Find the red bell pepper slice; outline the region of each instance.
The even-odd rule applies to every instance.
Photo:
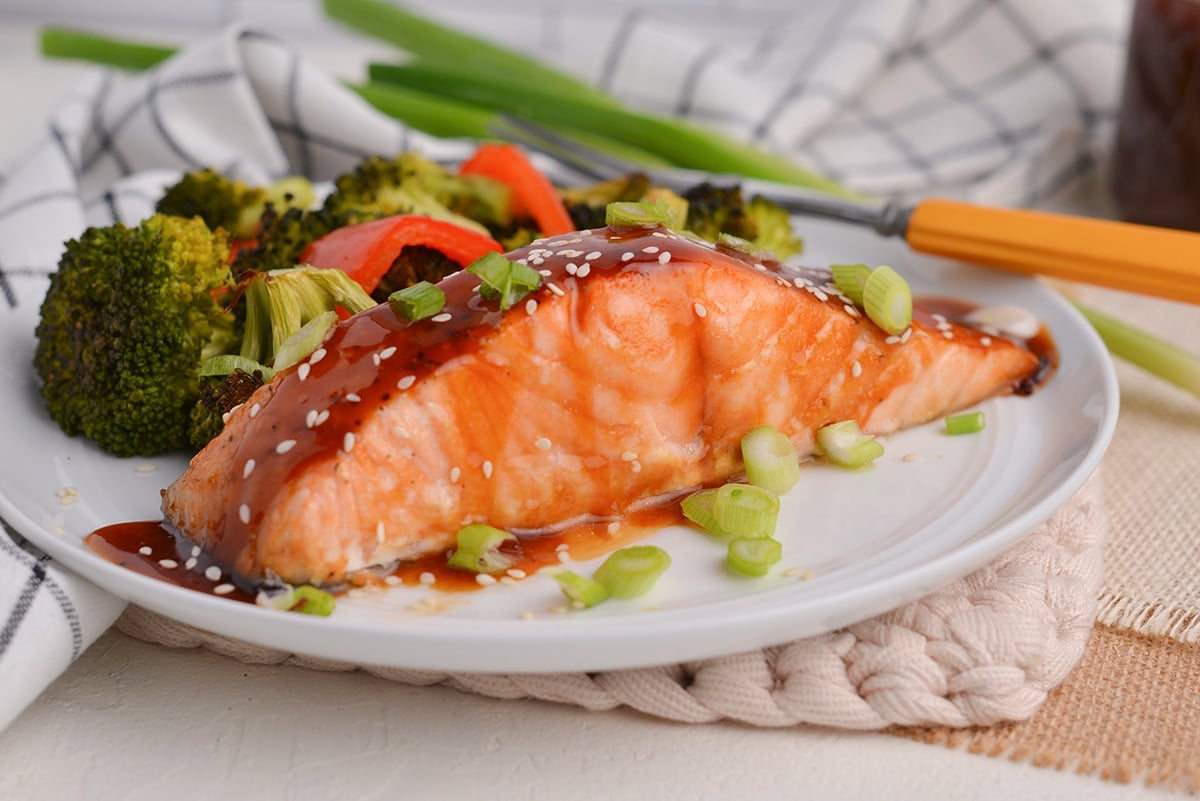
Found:
[[[490,252],[504,253],[502,246],[491,237],[451,222],[422,215],[403,214],[338,228],[307,246],[299,261],[316,267],[341,269],[370,293],[387,273],[405,246],[424,246],[434,249],[464,267]]]
[[[484,143],[461,165],[459,173],[485,176],[505,184],[511,191],[515,214],[529,216],[534,220],[543,236],[552,236],[574,231],[575,227],[561,198],[547,177],[537,169],[523,151],[515,145],[504,143]]]

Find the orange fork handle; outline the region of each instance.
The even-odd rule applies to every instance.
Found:
[[[911,213],[905,238],[910,247],[916,251],[1013,271],[1086,283],[1192,303],[1200,303],[1200,234],[1112,221],[1023,210],[989,207],[932,198],[918,203]]]

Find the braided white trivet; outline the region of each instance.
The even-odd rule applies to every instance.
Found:
[[[780,727],[805,723],[865,731],[895,725],[986,725],[1029,718],[1079,661],[1092,628],[1102,576],[1102,547],[1107,528],[1098,479],[1094,477],[1058,512],[995,562],[907,606],[841,630],[758,651],[669,666],[597,673],[521,674],[469,674],[368,667],[296,655],[217,636],[131,605],[117,624],[122,632],[171,647],[204,647],[249,663],[280,664],[335,671],[363,669],[379,677],[411,685],[442,685],[498,699],[532,698],[603,710],[626,706],[659,718],[696,723],[729,719],[753,725]]]

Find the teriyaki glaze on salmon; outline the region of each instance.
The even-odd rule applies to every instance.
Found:
[[[527,536],[586,521],[613,519],[696,488],[718,484],[742,471],[739,440],[750,428],[769,424],[788,436],[802,456],[812,453],[818,427],[853,418],[868,433],[884,434],[939,418],[987,398],[1027,388],[1044,365],[1025,344],[917,310],[903,335],[887,335],[832,286],[826,271],[786,268],[728,248],[698,242],[665,229],[609,228],[546,239],[507,255],[542,272],[542,286],[505,312],[479,295],[479,278],[463,270],[438,284],[448,298],[443,313],[410,324],[386,303],[343,321],[306,361],[278,375],[231,415],[222,434],[192,459],[187,471],[164,492],[163,507],[168,522],[243,579],[278,577],[293,583],[336,584],[366,568],[392,565],[453,547],[458,528],[479,521]]]

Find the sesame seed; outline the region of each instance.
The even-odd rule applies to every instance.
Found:
[[[361,401],[361,397],[356,393],[347,393],[344,397],[345,401],[356,403]]]
[[[620,529],[621,525],[620,521],[611,521],[607,526],[607,532],[610,534],[616,534],[619,529]]]
[[[577,273],[577,277],[582,278],[587,277],[590,273],[592,267],[588,264],[584,264],[578,268]]]
[[[384,578],[384,583],[390,586],[398,586],[403,584],[403,580],[399,576],[393,575],[389,575]]]
[[[327,350],[322,347],[315,350],[311,355],[309,359],[309,363],[314,365],[322,360],[327,354]]]
[[[551,282],[547,282],[546,286],[550,291],[559,296],[565,296],[565,292],[559,287],[555,284]]]
[[[640,473],[642,469],[641,461],[634,460],[630,464],[631,471],[634,473]]]
[[[638,458],[638,454],[634,452],[630,451],[626,451],[622,453],[621,458],[622,460],[627,462],[636,461]]]
[[[578,270],[578,266],[573,262],[568,262],[565,266],[565,270],[568,274],[572,275],[576,274]]]
[[[242,523],[246,524],[250,523],[251,513],[250,507],[246,504],[242,504],[239,508],[238,516]]]
[[[552,271],[548,269],[543,269],[538,271],[541,276],[545,277],[549,277],[552,275]]]
[[[172,559],[162,559],[157,563],[164,568],[171,569],[178,567],[178,562]]]
[[[885,344],[898,344],[901,340],[899,336],[889,335],[885,340]]]
[[[317,415],[315,421],[314,426],[318,426],[322,424],[329,419],[330,413],[328,409],[320,411]]]
[[[860,377],[862,373],[862,367],[859,361],[855,360],[851,366],[851,373],[855,378]]]
[[[353,432],[346,432],[343,438],[343,452],[349,453],[354,447],[356,439]]]
[[[209,565],[204,572],[204,576],[211,581],[216,582],[220,580],[222,576],[222,571],[217,565]]]
[[[306,380],[311,370],[311,365],[307,363],[301,363],[298,367],[297,372],[299,380],[302,381]]]
[[[570,546],[568,543],[559,543],[556,547],[556,552],[561,552],[569,550]]]
[[[844,311],[849,315],[856,318],[859,316],[859,312],[854,306],[846,303],[843,307]]]
[[[516,579],[521,579],[525,578],[527,574],[524,570],[517,568],[511,568],[506,571],[506,574]]]
[[[527,314],[532,315],[536,311],[538,304],[536,299],[532,298],[527,300],[525,306],[525,310]]]
[[[461,476],[461,469],[457,466],[453,466],[450,471],[449,476],[451,482],[457,482]]]
[[[399,380],[397,383],[398,389],[406,390],[414,385],[416,379],[414,375],[408,375]]]
[[[215,586],[213,589],[214,594],[221,595],[226,595],[231,593],[235,590],[235,586],[232,584],[226,583]]]
[[[663,251],[658,257],[658,261],[660,264],[664,264],[668,263],[671,259],[671,253],[668,251]]]
[[[379,352],[379,356],[381,360],[385,360],[389,358],[395,354],[398,349],[394,346],[390,346]]]
[[[954,332],[951,330],[942,330],[942,336],[947,339],[954,339]]]
[[[284,454],[291,450],[297,443],[295,439],[288,439],[280,442],[275,449],[278,454]]]
[[[911,337],[912,331],[912,327],[906,329],[900,338],[901,343],[907,343]]]
[[[261,410],[261,404],[256,402],[252,406],[250,410],[249,414],[251,418],[255,417]]]
[[[198,557],[201,552],[201,548],[198,546],[193,546],[190,552],[190,556],[194,557]]]
[[[377,353],[373,353],[371,358],[374,366],[379,367],[382,361],[380,355]]]
[[[694,311],[697,317],[701,318],[705,318],[708,312],[705,306],[698,302],[695,302],[693,305]]]
[[[511,586],[516,584],[516,580],[510,576],[504,576],[499,579],[499,583],[504,585]]]
[[[482,471],[485,478],[491,478],[493,473],[493,463],[489,460],[485,460],[482,465]]]
[[[436,315],[430,318],[432,322],[438,323],[447,322],[452,319],[452,315],[448,312],[444,312]]]
[[[635,258],[635,253],[627,251],[622,254],[621,259],[622,262],[627,262]]]
[[[572,558],[568,550],[559,550],[557,554],[558,561],[561,563],[569,562]]]
[[[588,261],[592,261],[597,259],[601,257],[602,253],[599,251],[592,251],[587,254],[584,258]]]
[[[482,586],[489,586],[496,583],[496,578],[486,573],[480,573],[475,576],[476,582]]]
[[[319,413],[317,409],[311,409],[306,415],[306,427],[311,428],[315,427],[317,418]]]
[[[542,450],[546,450],[550,449],[552,445],[551,440],[545,437],[540,437],[535,440],[534,444],[537,448]]]
[[[644,253],[653,254],[658,253],[660,249],[656,246],[650,245],[652,246],[647,246],[641,249]]]
[[[196,565],[198,561],[195,557],[190,557],[192,558],[187,559],[184,565],[185,568],[189,570],[193,569]]]
[[[148,546],[143,546],[138,549],[138,551],[140,554],[148,556],[152,554],[152,549]]]
[[[535,265],[540,265],[544,263],[545,259],[539,256],[535,256],[530,258],[530,264]]]
[[[435,583],[436,577],[433,573],[425,571],[419,575],[419,582],[423,585],[431,585]]]
[[[991,345],[993,341],[991,337],[983,336],[980,340],[981,344],[986,347]]]
[[[383,521],[378,521],[376,528],[376,539],[378,543],[382,544],[385,540],[386,533],[385,526]]]

